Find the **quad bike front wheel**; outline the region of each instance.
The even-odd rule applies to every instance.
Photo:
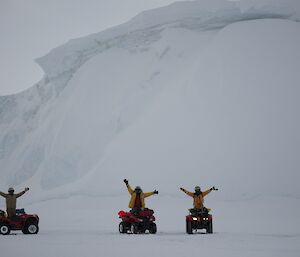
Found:
[[[130,229],[132,234],[137,234],[138,232],[138,225],[134,223],[132,224],[131,225]]]
[[[155,223],[153,223],[150,225],[149,232],[151,234],[156,234],[157,230],[157,227]]]
[[[37,224],[34,222],[27,222],[24,227],[22,231],[25,234],[37,234],[39,232],[39,228]]]
[[[212,221],[210,221],[207,226],[206,232],[209,234],[213,233],[213,226]]]
[[[127,228],[126,230],[125,222],[121,221],[123,222],[120,222],[119,227],[119,232],[123,234],[123,233],[127,233]]]
[[[192,222],[190,221],[186,221],[186,233],[189,234],[193,234],[192,226]]]
[[[9,226],[10,225],[4,224],[0,224],[0,232],[2,235],[6,235],[10,234],[10,230],[11,230]]]

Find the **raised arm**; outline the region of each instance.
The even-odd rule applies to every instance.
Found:
[[[158,194],[158,192],[159,191],[155,190],[152,192],[148,192],[144,193],[144,196],[145,198],[155,194]]]
[[[124,183],[125,183],[129,193],[131,196],[134,192],[134,191],[129,184],[128,180],[126,179],[124,179]]]
[[[24,194],[30,189],[28,188],[24,188],[26,189],[21,192],[16,194],[16,198],[18,198]]]
[[[188,196],[192,197],[195,195],[193,193],[188,191],[181,187],[180,190],[187,194]]]
[[[202,193],[203,197],[210,193],[211,191],[216,190],[217,192],[218,189],[214,187],[216,186],[213,186],[213,187],[203,192]]]
[[[2,192],[0,192],[0,196],[4,197],[5,199],[7,196],[7,194]]]
[[[212,190],[213,189],[209,189],[203,192],[202,193],[203,197],[210,193]]]

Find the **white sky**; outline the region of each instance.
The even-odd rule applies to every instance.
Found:
[[[0,0],[0,95],[12,94],[23,90],[31,86],[42,78],[43,72],[34,61],[34,59],[44,55],[53,48],[64,43],[70,39],[101,31],[102,30],[125,22],[140,12],[149,9],[169,4],[177,0],[25,0]]]

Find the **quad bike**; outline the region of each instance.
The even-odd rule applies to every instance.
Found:
[[[119,232],[122,233],[126,233],[130,232],[133,234],[141,233],[145,233],[148,230],[150,234],[155,234],[157,231],[157,227],[155,223],[154,224],[155,219],[153,210],[146,208],[137,213],[127,212],[123,211],[119,211],[118,215],[122,220],[119,225]]]
[[[213,228],[212,215],[208,213],[211,210],[204,207],[200,209],[190,209],[190,214],[186,216],[186,233],[189,234],[193,234],[194,230],[195,232],[199,229],[204,229],[207,231],[205,232],[209,234],[213,233]]]
[[[0,234],[5,235],[9,235],[11,230],[20,230],[25,234],[37,234],[39,230],[39,217],[35,214],[26,214],[24,210],[25,209],[17,209],[16,212],[16,216],[12,218],[8,218],[5,212],[1,210],[0,211]]]

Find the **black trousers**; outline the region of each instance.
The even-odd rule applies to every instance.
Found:
[[[194,208],[190,209],[190,213],[194,215],[201,214],[206,214],[207,216],[208,212],[208,209],[205,207],[201,207],[203,208]]]
[[[143,210],[139,207],[135,207],[131,209],[130,212],[130,213],[134,215],[137,215]]]

